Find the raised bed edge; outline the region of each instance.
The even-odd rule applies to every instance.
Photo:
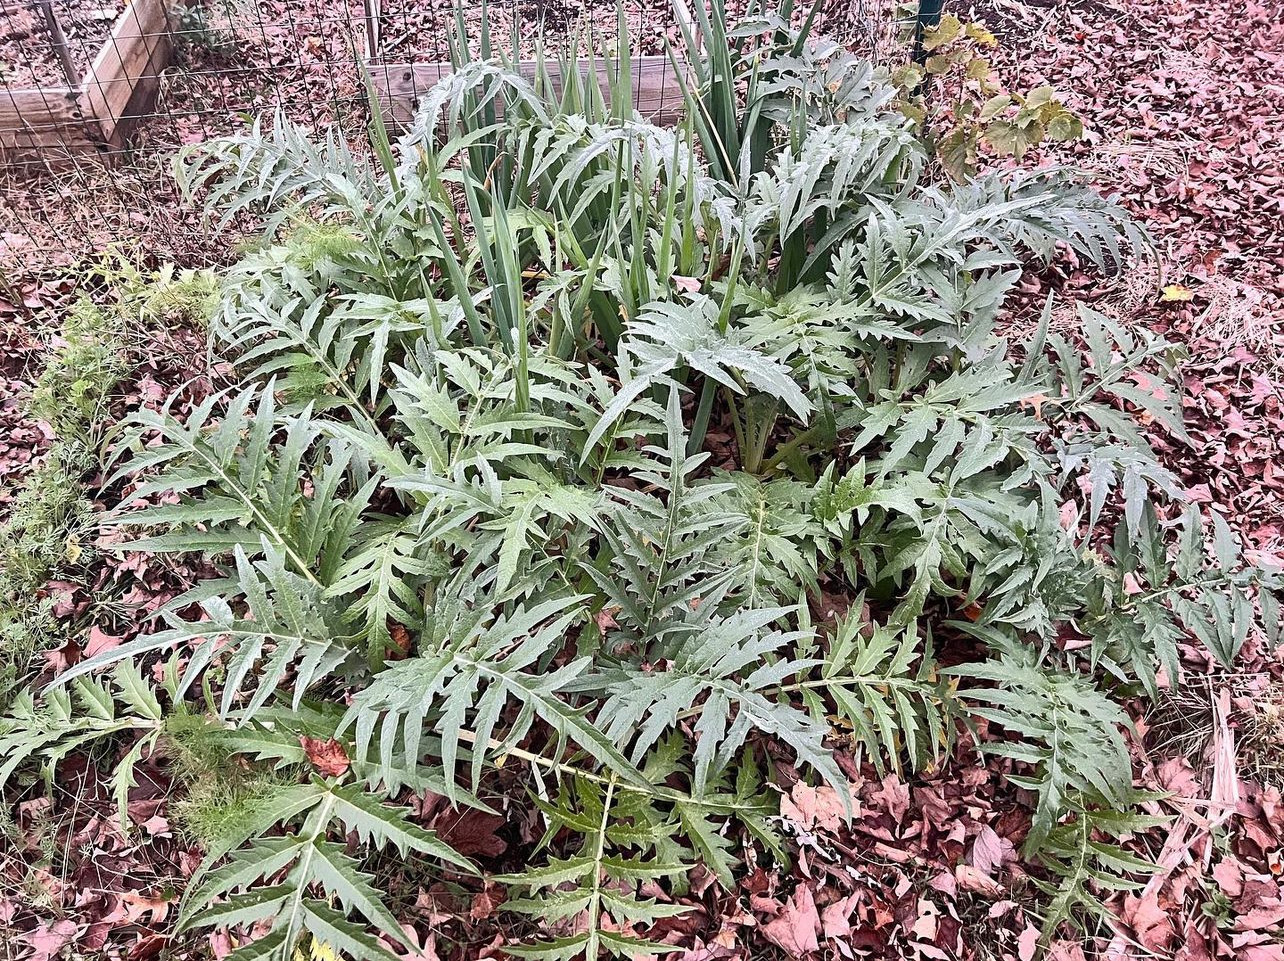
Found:
[[[0,95],[0,164],[33,164],[60,166],[80,155],[121,149],[135,120],[152,106],[159,86],[159,74],[168,64],[174,46],[167,22],[175,0],[134,0],[122,11],[78,87],[6,88]]]
[[[387,123],[394,128],[404,128],[411,122],[420,99],[442,78],[453,72],[453,66],[447,62],[411,62],[374,60],[368,65]],[[676,123],[683,114],[683,95],[681,81],[668,55],[634,56],[630,62],[634,105],[643,118],[661,125]],[[546,65],[555,91],[559,95],[562,88],[560,65],[555,62]],[[524,60],[517,65],[523,76],[532,79],[537,75],[536,61]],[[596,70],[599,84],[608,98],[606,63],[598,63]]]

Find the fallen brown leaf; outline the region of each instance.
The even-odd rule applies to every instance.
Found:
[[[321,776],[330,777],[337,777],[345,773],[350,768],[350,759],[342,743],[336,739],[321,740],[301,735],[299,741],[309,761]]]

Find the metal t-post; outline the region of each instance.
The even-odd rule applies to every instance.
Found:
[[[80,80],[72,58],[67,40],[52,6],[51,0],[40,0],[39,5],[54,48],[58,55],[67,82],[70,87],[78,87]]]
[[[940,21],[943,8],[944,0],[920,0],[915,20],[913,58],[916,63],[923,63],[926,58],[926,52],[923,46],[923,36],[926,28],[936,26]]]
[[[363,6],[366,46],[367,46],[367,60],[372,61],[379,56],[380,46],[381,4],[380,0],[363,0]]]

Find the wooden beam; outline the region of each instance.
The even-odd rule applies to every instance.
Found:
[[[404,128],[412,121],[421,98],[440,80],[453,72],[453,65],[441,62],[375,62],[368,64],[387,121],[391,127]],[[634,108],[646,119],[658,124],[673,124],[681,118],[683,110],[683,94],[680,80],[667,56],[639,56],[631,59],[631,72]],[[555,95],[560,95],[562,86],[559,63],[549,62],[548,69]],[[598,62],[596,71],[598,83],[609,103],[607,64]],[[521,61],[518,66],[522,75],[533,81],[537,72],[536,61]]]
[[[58,127],[83,120],[83,114],[78,103],[79,90],[68,87],[13,88],[2,86],[0,90],[0,134],[16,130],[41,130]]]
[[[0,162],[11,164],[43,163],[51,158],[67,157],[74,154],[99,151],[102,146],[96,123],[86,121],[79,100],[80,90],[68,87],[18,89],[0,88]]]
[[[114,151],[123,149],[142,119],[150,113],[155,106],[159,90],[161,73],[169,66],[175,49],[172,36],[167,34],[161,37],[152,47],[150,56],[140,72],[129,99],[123,108],[108,141],[109,148]]]
[[[126,117],[143,112],[151,106],[147,99],[159,87],[159,73],[167,64],[172,42],[168,20],[171,6],[167,0],[134,0],[118,18],[109,37],[86,73],[82,86],[85,112],[100,122],[104,141],[118,143],[117,127]]]

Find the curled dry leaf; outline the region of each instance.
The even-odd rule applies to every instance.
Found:
[[[321,740],[302,735],[299,740],[309,761],[320,775],[327,777],[337,777],[345,773],[350,766],[350,759],[342,743],[336,739]]]
[[[988,825],[982,825],[974,839],[970,859],[971,865],[980,873],[987,876],[992,876],[1002,863],[1003,853],[1003,839]]]
[[[959,888],[985,897],[996,898],[1005,893],[1002,885],[978,869],[969,865],[961,864],[955,868],[955,878]]]
[[[833,833],[839,830],[844,820],[846,809],[842,799],[834,788],[828,785],[815,788],[799,780],[792,789],[789,795],[781,799],[781,815],[805,831],[816,829]],[[859,804],[853,795],[851,802],[854,814],[859,815]]]

